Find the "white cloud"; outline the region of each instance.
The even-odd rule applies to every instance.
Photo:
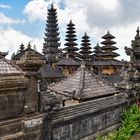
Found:
[[[127,25],[124,27],[125,26],[119,27],[113,27],[111,30],[111,31],[114,35],[116,37],[115,41],[117,42],[117,45],[119,49],[118,53],[122,55],[118,58],[120,59],[126,59],[124,60],[128,59],[128,57],[125,52],[124,48],[125,46],[130,47],[131,47],[131,41],[134,40],[136,34],[137,26],[140,25],[140,22],[135,22],[135,23]]]
[[[16,24],[23,23],[26,22],[24,20],[14,19],[11,18],[5,15],[4,13],[0,12],[0,24],[10,24],[8,25],[12,24]]]
[[[28,17],[30,22],[33,22],[38,20],[42,20],[43,19],[44,20],[46,16],[47,8],[47,7],[50,2],[47,2],[43,0],[32,0],[29,2],[28,3],[25,7],[23,11],[23,15],[24,14]]]
[[[65,3],[66,7],[65,9],[60,9],[62,0],[56,0],[52,1],[55,3],[54,6],[56,9],[57,7],[57,11],[59,22],[60,28],[66,26],[69,22],[71,18],[76,25],[78,31],[84,32],[89,30],[88,26],[86,22],[86,15],[85,17],[86,12],[84,8],[85,8],[83,4],[78,4],[78,1],[77,4],[75,0],[64,0],[63,3]],[[23,15],[24,13],[28,18],[30,22],[34,22],[40,20],[41,20],[45,21],[46,19],[47,13],[47,9],[50,5],[50,1],[42,0],[33,0],[29,2],[28,3],[25,7],[23,11]],[[78,12],[77,10],[78,8]],[[80,23],[80,27],[79,25]]]
[[[9,5],[4,4],[0,4],[0,8],[8,9],[12,9],[13,8]]]
[[[97,42],[102,42],[101,38],[105,33],[106,35],[107,30],[110,30],[112,34],[116,36],[115,42],[116,41],[117,42],[116,46],[120,48],[119,49],[118,52],[122,55],[118,58],[121,59],[129,59],[126,55],[124,50],[124,46],[129,46],[131,45],[131,41],[134,37],[135,35],[135,31],[137,26],[140,25],[139,15],[140,1],[136,0],[138,2],[130,2],[130,0],[123,0],[125,1],[117,0],[88,0],[84,1],[78,0],[53,0],[54,4],[54,7],[58,8],[57,9],[58,17],[58,21],[60,29],[61,36],[61,42],[64,42],[64,38],[66,29],[66,25],[69,23],[70,19],[72,19],[76,26],[76,30],[78,35],[79,44],[80,44],[81,36],[83,36],[84,32],[87,32],[88,34],[91,38],[92,47],[94,47]],[[32,0],[26,5],[23,13],[28,17],[30,21],[34,22],[38,20],[42,20],[45,22],[46,18],[47,10],[48,5],[49,6],[50,2],[45,0]]]
[[[9,52],[8,58],[10,58],[12,53],[14,52],[18,52],[16,51],[18,50],[21,43],[25,44],[25,48],[26,47],[30,40],[32,46],[34,46],[35,43],[37,50],[41,52],[43,41],[42,39],[34,38],[28,36],[24,34],[19,31],[17,31],[12,28],[7,28],[6,30],[0,29],[0,51],[4,51]]]

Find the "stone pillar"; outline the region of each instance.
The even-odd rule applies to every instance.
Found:
[[[14,117],[22,114],[24,109],[24,97],[26,90],[26,85],[27,79],[24,78],[24,76],[16,76],[18,77],[14,76],[15,77],[9,76],[3,76],[5,77],[0,77],[0,120],[2,119]]]
[[[16,64],[25,72],[25,76],[29,79],[28,86],[27,94],[26,95],[25,100],[26,98],[25,103],[25,113],[29,113],[38,112],[39,99],[38,90],[38,85],[37,72],[41,66],[45,63],[45,61],[41,59],[37,52],[33,50],[32,52],[32,50],[30,51],[25,52],[25,54],[19,59],[21,60],[16,61]]]

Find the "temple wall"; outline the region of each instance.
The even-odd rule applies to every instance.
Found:
[[[104,107],[100,108],[100,105],[94,112],[93,110],[90,106],[89,109],[88,108],[86,103],[84,106],[82,104],[81,112],[77,114],[76,112],[79,112],[80,109],[78,108],[74,110],[73,107],[69,107],[62,113],[58,115],[51,120],[48,125],[49,127],[50,133],[47,135],[51,135],[46,139],[48,140],[52,139],[53,140],[88,140],[88,139],[96,137],[96,136],[98,133],[103,134],[115,129],[119,127],[120,126],[122,110],[126,105],[126,101],[121,101],[116,104],[116,105],[111,104],[108,106],[104,105]],[[90,101],[92,102],[89,102],[88,106],[92,105],[94,101]],[[71,112],[71,115],[69,115],[69,112]],[[88,111],[88,113],[86,109],[87,107]],[[64,117],[60,116],[63,115]],[[108,100],[107,98],[106,101]]]
[[[18,116],[22,111],[23,113],[24,107],[24,92],[22,91],[11,91],[13,92],[9,92],[2,94],[0,94],[0,121],[1,119],[10,118],[16,116]]]
[[[0,140],[42,140],[42,136],[43,122],[43,117],[38,115],[34,115],[34,117],[21,117],[8,120],[2,121],[0,121]]]
[[[27,109],[30,107],[30,108],[34,110],[34,106],[30,106],[28,106],[27,97],[29,94],[26,93],[29,93],[27,83],[28,85],[28,80],[24,77],[17,77],[17,79],[14,77],[4,77],[4,78],[0,80],[0,140],[41,140],[43,139],[42,134],[43,136],[43,115],[39,113],[35,110],[34,112],[27,113]],[[36,104],[34,103],[35,101],[34,97],[30,98],[32,97],[29,96],[30,102],[31,105],[33,104],[34,105],[38,106],[38,104],[36,100]],[[30,93],[31,95],[31,91],[30,89]]]

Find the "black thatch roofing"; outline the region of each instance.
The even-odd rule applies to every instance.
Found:
[[[59,31],[58,25],[57,12],[53,5],[53,3],[50,8],[49,10],[48,8],[48,14],[46,22],[45,35],[44,41],[46,41],[43,44],[43,52],[45,56],[47,63],[56,63],[58,60],[60,51],[59,50],[60,43],[59,42],[60,38],[59,37],[59,33],[58,29]]]
[[[101,44],[106,45],[112,45],[116,44],[116,42],[111,40],[110,41],[106,40],[104,41],[102,41]]]
[[[57,68],[54,68],[47,64],[44,65],[39,69],[38,73],[40,74],[41,78],[51,79],[54,78],[63,78],[64,76],[61,71]]]
[[[98,66],[122,66],[123,64],[124,63],[120,61],[115,59],[107,59],[109,60],[105,59],[107,60],[98,60],[93,62],[93,65]]]
[[[75,32],[76,34],[75,28],[75,24],[72,23],[72,21],[71,19],[68,25],[67,26],[66,37],[65,41],[67,42],[63,45],[68,46],[63,49],[68,56],[69,54],[69,57],[74,58],[78,55],[76,51],[79,50],[76,46],[78,45],[75,41],[77,40],[76,36]]]
[[[101,38],[106,39],[114,39],[115,37],[109,33],[109,30],[106,35],[105,33],[105,35]]]
[[[114,52],[102,52],[101,55],[103,57],[108,57],[110,56],[115,57],[120,56],[118,53]]]
[[[105,80],[98,77],[90,71],[83,66],[70,76],[67,78],[53,85],[49,85],[48,88],[49,89],[61,95],[63,99],[75,98],[80,99],[85,99],[98,97],[103,96],[111,95],[117,93],[119,93],[118,92],[115,87],[111,86],[113,85],[111,84]]]
[[[78,62],[71,58],[63,58],[55,65],[60,66],[80,66],[80,64]]]
[[[117,50],[118,48],[114,46],[113,46],[105,45],[107,46],[102,46],[102,50],[106,50],[110,49],[113,50]]]

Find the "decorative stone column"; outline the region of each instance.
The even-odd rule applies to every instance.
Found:
[[[129,62],[129,64],[128,68],[127,68],[123,71],[121,71],[121,75],[123,79],[120,83],[116,84],[116,87],[120,89],[121,91],[125,93],[125,94],[128,99],[128,105],[130,105],[130,103],[134,102],[138,97],[139,99],[140,85],[139,81],[140,79],[140,72],[135,68],[131,62]]]
[[[25,72],[25,76],[29,79],[28,86],[28,88],[27,93],[25,98],[26,98],[25,108],[25,112],[28,113],[34,112],[38,112],[39,97],[38,92],[38,85],[37,72],[41,66],[45,63],[45,61],[41,59],[39,55],[36,51],[33,50],[25,52],[25,54],[19,59],[21,60],[16,61],[16,64]],[[28,47],[30,45],[29,43]]]

